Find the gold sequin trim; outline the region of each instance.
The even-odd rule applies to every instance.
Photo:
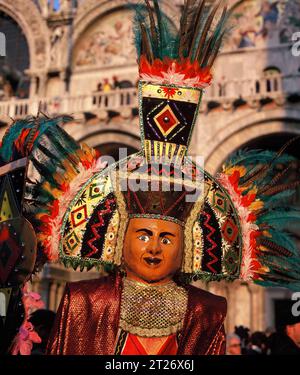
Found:
[[[124,278],[124,286],[122,294],[121,305],[120,321],[119,325],[121,329],[135,335],[142,337],[159,337],[168,336],[182,330],[184,319],[187,307],[188,297],[187,291],[172,281],[166,284],[158,285],[155,286],[141,283]]]

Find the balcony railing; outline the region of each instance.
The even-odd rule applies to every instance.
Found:
[[[6,101],[0,101],[0,120],[7,117],[16,118],[20,118],[38,113],[39,107],[41,111],[51,115],[64,113],[69,114],[100,111],[101,110],[119,110],[123,108],[130,108],[137,107],[137,91],[134,87],[129,89],[115,90],[108,92],[102,92],[85,95],[79,95],[75,96],[67,95],[59,97],[59,96],[51,98],[38,98],[22,99],[12,98]]]
[[[18,119],[29,115],[33,115],[37,113],[40,106],[41,111],[50,115],[66,113],[67,114],[90,113],[98,113],[102,110],[107,111],[116,111],[120,112],[125,108],[134,108],[138,106],[137,91],[134,87],[129,89],[120,89],[107,92],[94,93],[87,95],[80,95],[74,96],[68,95],[51,98],[41,98],[19,99],[13,98],[9,100],[0,102],[0,120],[11,118]],[[300,74],[296,75],[284,76],[279,74],[266,77],[251,79],[233,80],[214,83],[207,89],[202,101],[202,109],[206,107],[209,102],[216,102],[227,106],[239,99],[246,101],[255,101],[267,98],[276,99],[288,94],[300,94]]]

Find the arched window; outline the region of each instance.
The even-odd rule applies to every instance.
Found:
[[[272,66],[265,69],[264,68],[263,74],[265,78],[266,92],[271,92],[278,91],[279,89],[279,81],[281,78],[281,71],[279,68]]]
[[[29,97],[29,79],[26,75],[25,71],[29,68],[29,49],[27,41],[23,31],[16,21],[0,10],[0,18],[1,32],[5,35],[6,43],[6,55],[0,58],[0,100],[7,99],[13,96],[21,98]]]

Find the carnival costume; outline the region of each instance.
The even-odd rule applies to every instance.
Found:
[[[15,123],[4,138],[3,147],[12,139],[22,143],[14,131],[25,125],[29,127],[51,125],[34,140],[29,159],[30,176],[37,176],[26,183],[24,201],[24,215],[34,227],[37,238],[37,252],[40,263],[60,260],[65,266],[80,270],[103,267],[112,274],[101,279],[67,285],[49,345],[49,354],[147,354],[138,337],[167,338],[157,354],[222,354],[225,350],[224,321],[226,314],[226,300],[187,284],[193,280],[217,281],[237,279],[256,282],[264,286],[281,286],[297,290],[300,278],[299,250],[290,235],[283,229],[286,222],[300,220],[299,211],[284,204],[284,200],[295,192],[300,179],[290,184],[281,183],[295,159],[284,152],[288,145],[276,154],[265,151],[241,152],[231,159],[218,176],[212,177],[187,155],[204,90],[212,81],[211,69],[216,58],[227,29],[228,12],[218,4],[208,10],[205,1],[186,1],[178,34],[160,10],[158,1],[153,1],[153,7],[145,0],[145,7],[136,7],[135,30],[140,75],[139,90],[139,110],[142,146],[141,151],[106,168],[98,161],[94,152],[85,146],[81,149],[55,124],[68,119],[43,119]],[[134,218],[158,219],[179,224],[184,230],[184,246],[182,266],[174,281],[167,284],[152,286],[129,280],[120,273],[124,238],[129,221]]]

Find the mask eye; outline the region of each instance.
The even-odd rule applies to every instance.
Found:
[[[150,239],[149,236],[145,235],[142,235],[138,237],[138,239],[146,243],[147,241],[148,243]]]
[[[161,244],[167,245],[171,244],[171,242],[167,237],[163,237],[165,238],[162,238],[161,242],[163,243]]]

